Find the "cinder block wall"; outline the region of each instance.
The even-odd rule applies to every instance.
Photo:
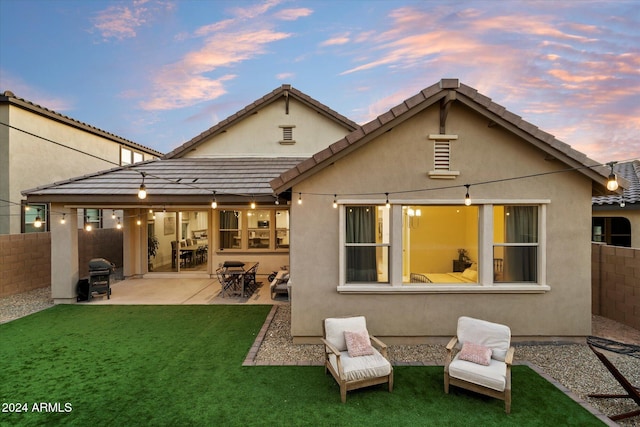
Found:
[[[116,267],[122,267],[123,259],[123,237],[122,230],[112,229],[97,229],[90,231],[78,230],[79,275],[79,277],[85,277],[89,275],[89,261],[94,258],[104,258],[116,264]]]
[[[51,242],[50,232],[39,233],[0,235],[0,297],[3,297],[51,285],[51,258],[50,254]]]
[[[5,235],[0,235],[0,298],[44,287],[51,287],[51,238],[49,232]],[[88,276],[88,264],[90,259],[103,257],[116,264],[117,267],[122,267],[123,253],[123,242],[122,231],[115,229],[99,229],[89,232],[78,230],[79,260],[79,273],[80,277]]]
[[[640,330],[640,249],[609,246],[593,243],[592,248],[592,312]]]

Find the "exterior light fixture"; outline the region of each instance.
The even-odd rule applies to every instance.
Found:
[[[60,223],[64,225],[65,223],[66,225],[66,215],[64,212],[62,215],[61,221],[60,219]]]
[[[251,209],[255,209],[256,208],[256,204],[254,200],[252,200],[250,204]]]
[[[146,174],[145,172],[140,172],[142,176],[142,182],[139,188],[138,193],[138,198],[141,199],[141,200],[146,198],[147,196],[146,186],[145,186],[144,182]]]
[[[466,187],[466,193],[464,201],[464,203],[466,206],[470,206],[471,205],[471,201],[470,197],[469,192],[470,185],[468,184],[463,185]]]
[[[139,227],[142,223],[141,219],[139,217],[136,222],[136,223]]]
[[[211,203],[211,207],[212,209],[216,209],[217,208],[217,204],[216,193],[217,192],[213,191],[213,198]]]
[[[116,217],[115,210],[112,210],[112,214],[111,217],[112,219],[116,219]]]
[[[302,204],[302,200],[301,193],[299,193],[299,195],[298,202],[296,202],[300,205]]]
[[[120,220],[120,217],[117,217],[117,222],[116,227],[118,230],[122,229],[122,224]]]
[[[387,193],[389,192],[385,193],[386,199],[386,203],[385,201],[386,208],[390,208],[391,204],[390,206],[389,197],[388,198],[389,194],[390,193]]]
[[[610,172],[607,183],[607,189],[610,191],[615,191],[617,190],[619,186],[618,184],[616,175],[614,174],[613,167],[617,162],[610,162],[606,164],[611,167],[610,168]]]
[[[625,203],[624,197],[621,197],[620,200],[619,206],[622,208],[623,208],[627,205]]]
[[[333,207],[334,209],[338,207],[337,199],[337,195],[335,194],[334,193]]]
[[[90,223],[86,223],[85,226],[85,230],[89,232],[92,231],[92,225]]]

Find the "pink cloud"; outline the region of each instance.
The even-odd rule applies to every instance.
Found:
[[[349,33],[345,33],[347,34],[340,35],[329,39],[325,41],[320,43],[320,46],[324,46],[343,45],[348,43],[351,41],[349,37]]]
[[[306,8],[293,8],[291,9],[285,9],[275,13],[274,16],[275,18],[287,21],[293,21],[298,19],[304,17],[310,16],[313,12],[313,10]]]
[[[114,39],[121,40],[137,36],[137,28],[153,20],[154,16],[161,11],[170,11],[175,7],[173,3],[147,0],[137,0],[133,2],[131,7],[120,5],[109,6],[108,8],[99,12],[92,20],[94,28],[102,35],[103,39]]]

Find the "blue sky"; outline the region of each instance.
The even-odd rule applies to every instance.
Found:
[[[284,83],[289,84],[362,125],[442,78],[456,78],[599,162],[640,159],[640,1],[383,1],[307,1],[285,0],[251,1],[170,1],[150,0],[114,1],[0,0],[0,91],[12,90],[17,96],[151,148],[166,153]]]

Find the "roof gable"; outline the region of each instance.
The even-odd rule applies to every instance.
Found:
[[[606,193],[605,182],[609,171],[599,163],[540,129],[470,87],[460,83],[458,79],[442,79],[440,82],[428,87],[362,126],[271,181],[272,187],[277,194],[285,191],[360,147],[431,106],[440,102],[440,133],[445,133],[446,116],[448,109],[447,105],[453,102],[460,102],[489,119],[491,124],[501,126],[546,153],[551,157],[560,160],[570,168],[574,168],[592,180],[594,184],[594,194]],[[620,186],[625,186],[624,181]]]
[[[248,105],[182,145],[165,155],[164,159],[176,158],[180,158],[215,136],[223,133],[235,125],[274,103],[284,99],[288,109],[288,103],[289,99],[293,99],[344,128],[349,132],[356,129],[360,126],[354,122],[300,91],[287,84],[285,84]]]

